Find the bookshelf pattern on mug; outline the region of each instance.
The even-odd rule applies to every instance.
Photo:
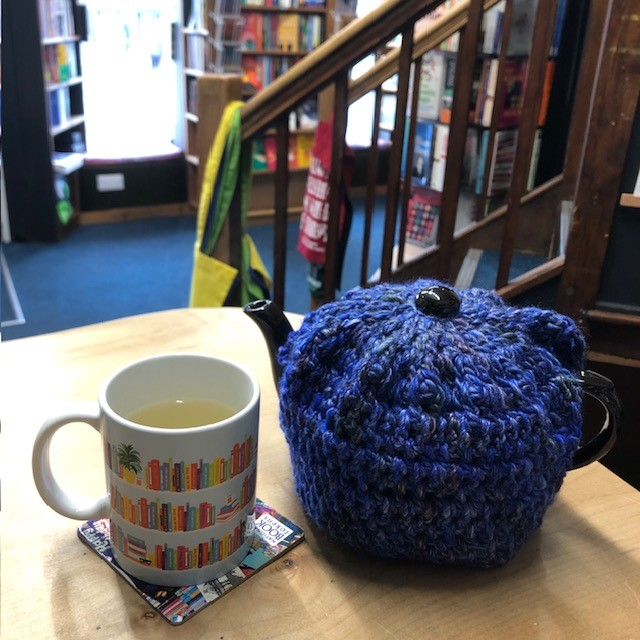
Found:
[[[502,0],[484,13],[478,53],[474,72],[470,110],[462,172],[461,187],[464,192],[479,200],[485,199],[484,212],[502,203],[510,186],[515,157],[527,75],[527,69],[537,4],[535,0],[513,0],[511,25],[507,32],[504,22],[506,1]],[[422,60],[411,175],[411,194],[408,211],[407,240],[422,246],[430,246],[436,243],[437,222],[444,183],[455,74],[458,33],[425,55]],[[558,52],[567,0],[559,0],[554,27],[552,45],[547,65],[542,99],[528,179],[528,190],[534,187],[542,134],[546,120],[555,68],[554,58]],[[506,55],[501,69],[499,55],[506,34]],[[426,20],[436,19],[440,14],[434,11]],[[496,95],[503,95],[502,103],[496,104]],[[408,136],[405,135],[405,155]]]
[[[326,34],[326,0],[243,0],[241,9],[243,21],[240,38],[242,55],[241,62],[243,82],[257,91],[261,90],[289,69],[304,56],[322,43]],[[318,120],[317,98],[311,98],[291,113],[289,123],[290,131],[288,161],[290,170],[308,169],[315,130]],[[258,137],[254,144],[253,171],[274,172],[276,163],[276,139],[272,132],[267,131],[265,135]]]
[[[203,500],[196,504],[174,505],[171,501],[155,500],[148,500],[147,498],[133,499],[121,491],[119,487],[112,483],[110,492],[112,509],[125,520],[130,523],[147,529],[168,532],[193,531],[203,529],[226,522],[249,504],[255,494],[256,474],[255,470],[246,475],[237,496],[228,495],[224,505],[218,506]]]
[[[133,484],[153,490],[176,492],[194,491],[219,485],[237,476],[256,461],[256,443],[253,436],[247,436],[240,442],[233,445],[228,457],[217,457],[210,461],[205,461],[202,457],[198,461],[186,462],[182,461],[151,459],[143,469],[140,463],[139,454],[129,445],[121,443],[117,445],[106,441],[104,448],[106,465],[117,476]]]
[[[148,567],[166,570],[184,570],[204,567],[226,559],[241,548],[246,539],[246,524],[244,520],[234,528],[233,532],[221,537],[212,536],[194,546],[179,545],[173,546],[165,545],[150,545],[141,537],[126,532],[112,520],[110,530],[110,535],[113,546],[131,560]]]

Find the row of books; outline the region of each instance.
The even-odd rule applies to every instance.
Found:
[[[275,50],[289,52],[305,52],[315,49],[323,40],[323,18],[318,15],[301,15],[289,13],[277,14],[265,14],[254,12],[246,12],[240,38],[242,52],[257,52]]]
[[[60,87],[49,91],[49,104],[50,126],[55,127],[67,123],[71,117],[71,101],[69,87]]]
[[[126,556],[132,560],[150,567],[168,570],[183,570],[206,566],[225,559],[231,555],[241,547],[245,539],[245,526],[244,522],[237,526],[232,533],[226,535],[219,539],[214,537],[191,548],[181,545],[174,548],[167,545],[156,545],[148,550],[146,541],[131,534],[125,534],[121,527],[112,522],[111,537],[113,545]]]
[[[195,490],[218,485],[236,476],[246,470],[255,461],[255,443],[253,437],[249,436],[241,442],[234,444],[227,458],[218,457],[209,462],[202,459],[188,463],[171,460],[162,461],[155,459],[150,460],[144,469],[145,487],[152,490],[179,492]],[[119,477],[125,477],[126,465],[126,460],[121,459],[122,453],[115,445],[108,443],[105,453],[105,461],[109,469]]]
[[[530,53],[538,0],[513,0],[512,9],[511,27],[509,31],[509,40],[507,44],[507,55],[526,55]],[[486,54],[495,55],[499,53],[504,29],[504,23],[506,0],[502,0],[485,12],[483,18],[483,31],[481,39],[481,51]],[[552,41],[549,55],[552,57],[557,56],[566,13],[567,0],[559,0],[557,7],[552,36]]]
[[[293,8],[316,7],[325,7],[325,0],[242,0],[242,5],[247,7],[256,6],[274,7],[283,8]]]
[[[46,83],[57,83],[66,82],[78,76],[78,68],[76,48],[75,44],[71,43],[65,44],[59,43],[44,48],[44,75]]]
[[[497,127],[510,127],[518,125],[521,117],[527,74],[528,62],[525,57],[506,58],[503,65],[500,80],[498,77],[499,61],[493,58],[477,60],[474,75],[469,122],[486,127],[491,126],[496,98],[500,87],[502,99],[498,106]],[[450,124],[455,74],[456,57],[431,50],[423,59],[420,78],[417,119],[439,121],[445,124]],[[552,83],[555,70],[555,61],[549,60],[547,64],[538,126],[545,126]]]
[[[244,55],[241,62],[243,82],[250,84],[257,90],[260,90],[267,86],[277,78],[288,70],[298,60],[303,56],[289,57],[275,57],[266,55],[254,55],[248,56]]]
[[[42,36],[47,38],[62,37],[69,37],[75,35],[75,25],[72,0],[39,0],[39,16]]]
[[[479,195],[483,193],[487,158],[490,163],[488,170],[488,185],[487,194],[491,196],[507,190],[510,184],[517,144],[518,134],[517,129],[505,129],[495,131],[492,153],[489,154],[490,131],[470,127],[467,132],[461,179],[461,187]],[[411,181],[414,186],[429,187],[432,191],[441,192],[444,186],[449,132],[449,125],[440,123],[417,122],[411,174]],[[540,141],[540,131],[536,136],[536,142],[529,179],[530,185],[535,176],[535,167]],[[404,168],[406,160],[402,160]]]
[[[167,532],[186,531],[195,531],[226,522],[236,513],[247,505],[255,494],[256,470],[245,477],[238,496],[227,496],[225,504],[220,507],[210,503],[202,501],[184,505],[174,505],[171,501],[153,500],[142,498],[135,500],[122,493],[116,485],[112,483],[111,488],[111,508],[126,521],[147,529]]]
[[[295,169],[308,168],[310,164],[313,145],[314,130],[308,132],[292,134],[289,137],[288,164],[289,169]],[[272,135],[266,135],[259,138],[254,142],[253,163],[253,169],[258,171],[263,170],[267,170],[271,171],[275,170],[277,157],[276,138]]]

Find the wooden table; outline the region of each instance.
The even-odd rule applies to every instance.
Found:
[[[332,545],[308,523],[294,493],[286,444],[277,424],[277,401],[266,350],[257,328],[236,309],[189,309],[139,316],[52,334],[7,342],[0,347],[2,430],[0,436],[2,481],[1,638],[48,638],[208,638],[230,640],[242,638],[403,638],[563,638],[640,638],[640,493],[598,464],[570,473],[543,525],[517,557],[501,570],[468,570],[368,558]],[[57,515],[40,500],[31,477],[31,446],[42,420],[70,402],[94,400],[98,383],[116,368],[135,358],[171,351],[214,354],[232,359],[252,370],[262,383],[262,393],[258,496],[306,529],[306,542],[179,627],[168,626],[144,601],[76,537],[77,522]],[[103,488],[99,437],[87,426],[71,425],[56,437],[53,459],[66,462],[63,485],[79,485],[88,497]]]

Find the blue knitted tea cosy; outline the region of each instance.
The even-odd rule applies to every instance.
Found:
[[[581,390],[572,377],[581,368],[586,346],[581,332],[571,319],[549,310],[513,307],[485,289],[445,290],[440,282],[421,280],[406,284],[385,284],[355,291],[306,315],[300,330],[291,333],[279,352],[281,425],[288,443],[297,495],[310,518],[334,540],[370,554],[485,567],[501,565],[510,559],[538,527],[570,467],[581,436]]]

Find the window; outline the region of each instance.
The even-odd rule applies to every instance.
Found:
[[[88,41],[83,43],[81,51],[86,124],[87,152],[90,157],[120,159],[155,156],[175,152],[182,98],[180,89],[177,65],[172,58],[171,25],[180,19],[179,0],[86,0],[88,27]]]

